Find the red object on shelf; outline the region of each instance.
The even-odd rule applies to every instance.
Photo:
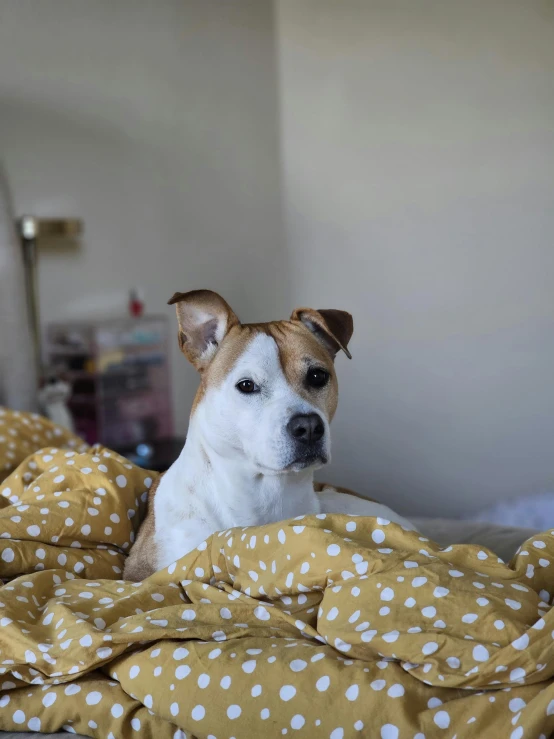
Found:
[[[132,317],[139,318],[143,315],[144,309],[144,304],[143,300],[139,290],[133,289],[130,294],[129,307],[130,314]]]

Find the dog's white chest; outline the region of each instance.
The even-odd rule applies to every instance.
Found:
[[[155,520],[155,535],[157,570],[167,566],[191,551],[215,532],[237,527],[255,526],[295,517],[299,515],[320,513],[319,497],[314,493],[311,478],[302,476],[292,483],[289,478],[286,483],[278,475],[272,479],[248,483],[243,479],[235,479],[230,475],[219,483],[203,470],[198,470],[198,476],[203,481],[192,489],[186,482],[192,477],[188,456],[185,452],[163,477],[158,488],[154,502]]]

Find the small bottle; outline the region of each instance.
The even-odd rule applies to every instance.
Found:
[[[129,311],[131,316],[137,318],[142,317],[144,310],[144,303],[143,299],[142,292],[139,288],[134,288],[130,291],[129,304]]]

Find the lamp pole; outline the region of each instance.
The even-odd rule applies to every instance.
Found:
[[[27,301],[33,338],[36,368],[39,381],[42,376],[42,349],[41,345],[37,269],[37,252],[38,222],[34,217],[24,216],[20,222],[20,230],[23,248]]]

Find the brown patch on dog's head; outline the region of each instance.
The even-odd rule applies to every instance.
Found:
[[[353,318],[348,312],[337,310],[315,310],[307,308],[293,310],[290,321],[283,321],[271,324],[274,328],[272,335],[278,345],[281,362],[285,375],[298,394],[324,412],[329,420],[333,418],[338,402],[338,383],[334,363],[335,356],[340,349],[351,359],[347,346],[353,332]],[[325,370],[329,375],[329,383],[320,391],[307,383],[308,372],[315,370]]]
[[[283,321],[273,324],[271,334],[278,346],[281,366],[289,384],[293,387],[297,394],[322,411],[330,421],[333,417],[338,403],[338,383],[332,355],[325,346],[301,321]],[[330,376],[327,383],[323,388],[313,388],[307,382],[308,373],[322,370]]]

